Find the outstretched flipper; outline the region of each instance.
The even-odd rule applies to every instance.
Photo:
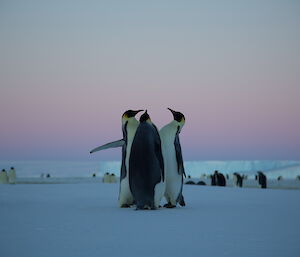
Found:
[[[116,148],[121,147],[125,144],[125,140],[124,139],[120,139],[120,140],[115,141],[105,144],[101,146],[97,147],[90,151],[90,155],[91,154],[95,152],[111,148]]]

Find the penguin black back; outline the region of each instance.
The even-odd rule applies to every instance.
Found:
[[[155,208],[154,203],[155,186],[162,180],[164,169],[160,138],[156,128],[151,122],[150,117],[146,111],[140,118],[140,123],[138,127],[132,144],[130,157],[129,160],[129,182],[130,188],[137,205],[137,209],[142,209],[146,207],[153,209]]]

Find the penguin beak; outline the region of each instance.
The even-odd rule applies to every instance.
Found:
[[[166,108],[172,112],[173,115],[175,111],[170,108]]]
[[[137,111],[133,111],[134,116],[140,112],[145,110],[135,110]]]
[[[173,116],[175,120],[175,114],[176,112],[170,108],[166,108],[170,111],[172,111],[170,112],[174,115]]]

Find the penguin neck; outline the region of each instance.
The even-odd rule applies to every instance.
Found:
[[[127,129],[126,127],[127,131],[127,140],[131,142],[133,139],[136,131],[139,125],[139,121],[134,118],[130,118],[129,120],[128,118]]]
[[[132,127],[135,128],[133,127],[138,127],[139,123],[139,121],[134,118],[130,118],[129,120],[128,118],[128,125],[127,126]]]
[[[169,127],[176,131],[175,133],[177,133],[178,129],[178,126],[180,131],[182,127],[181,124],[174,120],[167,125],[171,126]]]
[[[172,139],[174,138],[178,130],[178,127],[181,125],[176,121],[174,120],[172,121],[161,129],[161,133],[165,136],[164,137]]]

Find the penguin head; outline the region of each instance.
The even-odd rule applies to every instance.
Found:
[[[147,109],[141,116],[139,121],[142,122],[151,122],[151,120],[149,114],[147,113]]]
[[[135,115],[140,112],[144,110],[127,110],[122,116],[122,122],[124,123],[130,119],[135,118]]]
[[[169,108],[166,109],[170,110],[173,115],[174,119],[174,121],[177,121],[181,127],[185,124],[185,116],[180,112],[175,111]]]

